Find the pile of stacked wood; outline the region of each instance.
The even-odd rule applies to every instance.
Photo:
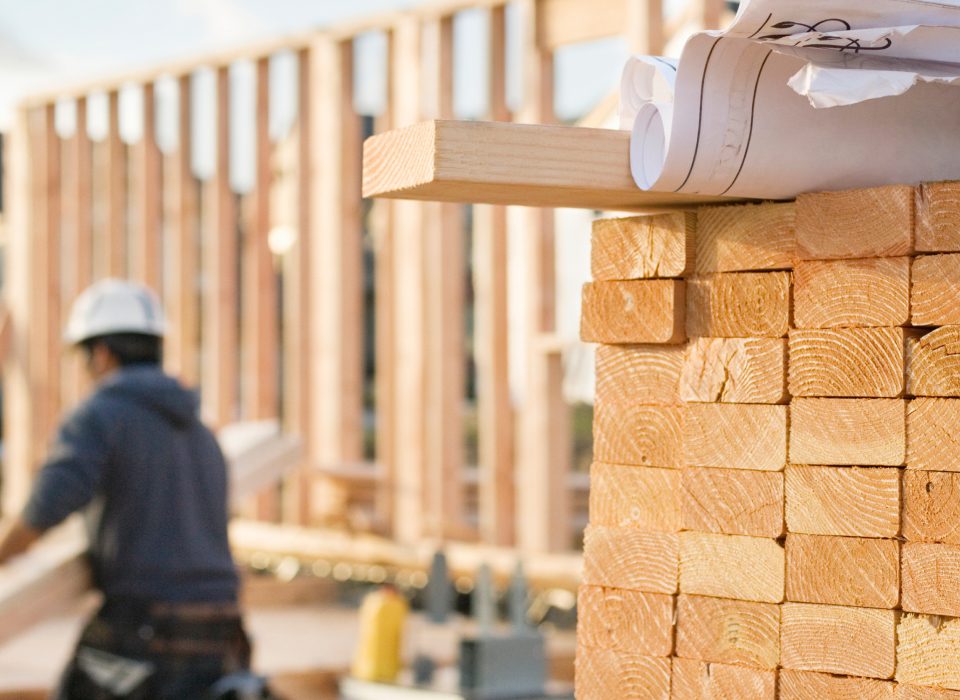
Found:
[[[624,698],[960,698],[960,668],[960,397],[960,349],[960,183],[803,195],[795,202],[703,208],[697,211],[598,221],[593,231],[592,281],[583,291],[582,337],[598,347],[594,455],[578,635],[577,696],[580,700]]]

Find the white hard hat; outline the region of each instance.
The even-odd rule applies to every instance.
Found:
[[[118,279],[105,279],[92,285],[82,292],[74,302],[64,334],[64,341],[70,344],[76,344],[97,336],[121,333],[134,333],[162,337],[165,331],[165,319],[159,300],[154,292],[141,284]]]

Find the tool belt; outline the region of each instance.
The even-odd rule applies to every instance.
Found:
[[[146,700],[160,696],[164,684],[180,683],[183,678],[207,678],[209,687],[219,678],[249,668],[251,646],[243,628],[238,606],[234,603],[156,603],[125,599],[111,599],[106,602],[83,630],[73,659],[65,675],[62,699],[78,698],[100,700]]]

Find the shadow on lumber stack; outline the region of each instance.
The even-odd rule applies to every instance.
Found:
[[[796,202],[702,208],[694,212],[598,221],[593,228],[593,280],[583,292],[582,338],[602,345],[598,349],[594,463],[578,633],[577,698],[960,698],[960,616],[960,302],[960,184],[939,183],[800,196]]]

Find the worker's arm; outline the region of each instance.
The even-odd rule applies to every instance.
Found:
[[[0,525],[0,566],[11,558],[26,551],[35,541],[41,537],[42,532],[28,525],[23,519],[18,517]]]

